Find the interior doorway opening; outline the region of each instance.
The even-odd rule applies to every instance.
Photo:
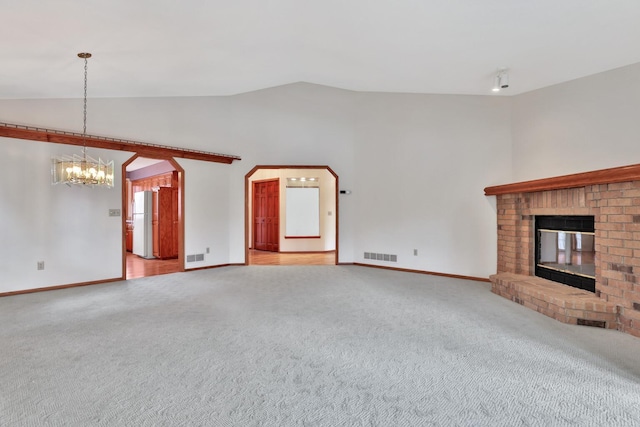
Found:
[[[184,227],[183,223],[184,213],[184,169],[172,158],[149,158],[136,155],[122,165],[123,181],[123,277],[127,280],[136,278],[184,271]]]
[[[245,265],[280,265],[338,265],[338,176],[327,166],[284,166],[258,165],[245,175]]]

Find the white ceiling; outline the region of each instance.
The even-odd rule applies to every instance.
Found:
[[[138,157],[131,162],[131,163],[127,165],[126,170],[128,172],[140,169],[146,167],[151,166],[155,164],[165,161],[161,159],[154,159]]]
[[[75,54],[86,50],[95,55],[89,61],[89,97],[135,97],[229,95],[301,81],[360,91],[466,94],[490,94],[497,67],[510,67],[510,88],[500,94],[512,95],[640,62],[640,0],[231,0],[0,0],[0,99],[82,97],[83,62]]]

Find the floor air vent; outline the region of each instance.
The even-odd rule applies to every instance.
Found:
[[[383,254],[367,252],[364,252],[364,259],[376,260],[380,261],[393,262],[397,262],[397,255],[389,254]]]

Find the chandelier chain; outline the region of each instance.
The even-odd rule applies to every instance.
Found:
[[[83,151],[87,150],[86,149],[86,135],[87,113],[87,82],[88,66],[88,62],[86,56],[84,59],[84,89],[83,112],[83,129],[84,147]]]

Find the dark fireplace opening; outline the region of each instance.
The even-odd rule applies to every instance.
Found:
[[[595,293],[595,239],[594,216],[535,216],[535,275],[550,280]]]

